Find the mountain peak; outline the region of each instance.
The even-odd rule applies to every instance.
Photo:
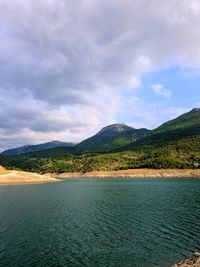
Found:
[[[97,134],[101,134],[105,132],[110,132],[119,133],[129,130],[133,129],[133,128],[126,125],[122,123],[117,123],[115,124],[109,125],[102,128]]]
[[[199,112],[200,112],[200,108],[193,108],[190,112],[192,113]]]
[[[85,149],[93,148],[94,149],[98,150],[97,147],[102,147],[102,149],[109,149],[115,147],[119,147],[127,144],[132,142],[145,135],[149,131],[146,129],[135,129],[122,123],[115,123],[102,128],[98,133],[91,137],[82,141],[82,142],[77,145],[77,147],[81,147]]]

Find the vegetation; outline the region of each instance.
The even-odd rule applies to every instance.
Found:
[[[42,173],[51,172],[55,173],[70,172],[80,172],[84,173],[90,171],[96,171],[117,170],[139,168],[153,168],[157,169],[162,168],[191,168],[195,169],[200,167],[200,147],[197,145],[200,140],[195,138],[183,139],[177,142],[168,145],[164,147],[158,148],[153,150],[149,149],[142,151],[127,151],[111,153],[88,154],[57,156],[59,155],[48,157],[34,157],[30,155],[18,155],[12,156],[0,155],[0,164],[11,169],[17,169]]]
[[[81,151],[89,150],[96,151],[107,151],[122,147],[135,141],[146,135],[149,131],[149,130],[143,128],[141,129],[135,129],[124,124],[114,124],[103,128],[102,130],[95,135],[83,141],[76,146],[77,149],[81,149]]]
[[[184,146],[188,144],[186,139],[190,140],[190,145],[192,145],[192,149],[196,149],[195,147],[198,143],[200,136],[200,109],[193,109],[193,110],[180,116],[177,118],[162,125],[154,130],[149,132],[145,137],[139,139],[135,142],[128,145],[125,149],[140,150],[151,149],[151,150],[156,148],[163,147],[172,143],[176,146]]]
[[[80,172],[84,173],[90,171],[96,171],[117,170],[139,168],[153,168],[157,169],[162,168],[200,168],[200,111],[196,109],[188,113],[182,115],[176,119],[167,123],[152,131],[144,134],[134,142],[127,144],[123,138],[130,134],[129,129],[117,135],[116,139],[112,133],[112,139],[108,143],[103,135],[102,145],[98,145],[100,141],[99,136],[95,136],[95,139],[89,140],[90,144],[82,142],[83,145],[71,147],[59,147],[42,151],[38,151],[19,155],[0,155],[0,164],[11,169],[17,169],[42,173],[51,172],[55,173],[70,172]],[[95,142],[91,145],[94,140]]]

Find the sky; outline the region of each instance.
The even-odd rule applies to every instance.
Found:
[[[72,0],[0,0],[0,151],[10,148],[28,144],[35,144],[55,140],[79,142],[99,131],[101,127],[115,123],[125,123],[136,128],[144,127],[152,129],[167,121],[195,107],[200,107],[200,0],[194,0]]]

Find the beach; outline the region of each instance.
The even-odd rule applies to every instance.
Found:
[[[7,170],[1,166],[0,167],[0,185],[5,184],[5,185],[18,184],[25,184],[42,183],[51,182],[55,182],[59,181],[58,179],[48,176],[35,173],[21,171],[13,170]]]
[[[114,171],[95,171],[83,173],[77,172],[56,173],[52,173],[40,174],[16,170],[8,170],[1,166],[0,167],[0,184],[27,184],[38,183],[57,182],[63,179],[72,178],[200,178],[200,169],[134,169]]]
[[[75,172],[69,172],[58,174],[53,173],[52,175],[51,173],[45,174],[51,177],[62,178],[76,178],[74,177],[83,178],[121,178],[125,177],[130,178],[200,178],[200,169],[128,169],[130,170],[109,171],[95,171],[83,173]]]

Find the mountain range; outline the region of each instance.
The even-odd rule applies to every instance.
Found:
[[[64,142],[56,141],[52,141],[47,143],[36,145],[28,145],[4,151],[2,154],[8,155],[12,155],[26,153],[55,149],[55,151],[59,151],[58,148],[62,148],[61,151],[67,151],[70,153],[97,152],[114,151],[120,148],[120,151],[127,150],[138,150],[150,148],[161,147],[178,140],[189,138],[200,135],[200,108],[196,108],[188,112],[183,114],[175,119],[169,121],[163,124],[157,128],[153,130],[149,130],[144,128],[140,129],[135,129],[131,127],[121,123],[113,124],[105,127],[101,129],[98,133],[93,136],[88,138],[77,144],[73,143]]]
[[[74,148],[69,150],[72,151],[100,151],[111,150],[114,148],[120,147],[124,145],[129,144],[145,136],[149,131],[149,130],[143,128],[141,129],[135,129],[131,127],[124,124],[116,124],[110,125],[101,129],[98,133],[93,136],[89,138],[84,140],[78,144],[57,141],[53,141],[37,145],[27,145],[20,147],[7,150],[1,153],[7,155],[11,155],[28,153],[33,152],[46,150],[56,148],[63,147],[67,148],[72,147]]]
[[[135,129],[124,124],[119,123],[107,126],[101,129],[98,133],[93,136],[88,138],[77,144],[54,141],[47,143],[38,145],[21,147],[5,151],[0,156],[0,164],[9,167],[16,167],[25,170],[41,172],[83,171],[94,170],[114,170],[132,168],[200,168],[200,108],[195,108],[188,112],[183,114],[176,118],[165,123],[153,130],[143,129]]]
[[[46,143],[34,145],[27,145],[20,147],[7,150],[6,150],[1,154],[9,155],[13,155],[27,153],[37,151],[41,151],[53,148],[60,147],[71,147],[75,145],[75,143],[65,142],[55,141],[51,141]]]

